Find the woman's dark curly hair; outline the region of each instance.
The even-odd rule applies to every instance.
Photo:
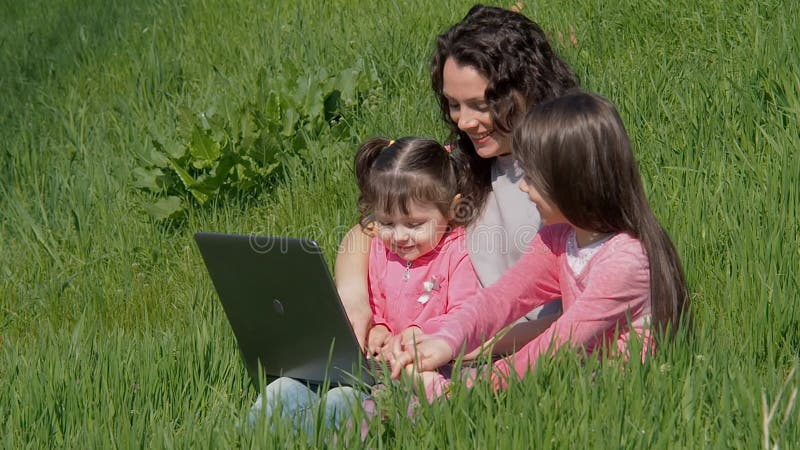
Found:
[[[462,184],[464,200],[473,206],[473,215],[478,215],[482,209],[491,186],[490,174],[491,160],[480,157],[466,134],[458,129],[457,124],[451,120],[448,100],[444,95],[443,67],[449,58],[453,58],[459,65],[472,67],[489,81],[484,96],[489,105],[495,129],[506,134],[510,133],[516,120],[524,115],[525,111],[532,106],[560,95],[579,85],[577,77],[568,65],[555,54],[540,26],[521,14],[500,8],[474,5],[463,19],[437,38],[431,64],[432,87],[437,96],[443,117],[451,129],[451,141],[454,147],[460,150],[453,153],[466,169],[462,175],[466,178]]]

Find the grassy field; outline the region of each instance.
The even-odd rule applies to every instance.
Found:
[[[471,3],[457,0],[374,2],[359,0],[261,2],[249,0],[119,1],[81,0],[0,1],[0,446],[7,448],[332,447],[357,444],[354,432],[333,438],[323,431],[310,443],[279,423],[275,429],[236,429],[256,395],[239,360],[236,345],[191,236],[195,231],[306,235],[319,240],[330,262],[343,232],[355,222],[355,186],[350,163],[358,141],[376,135],[446,135],[429,88],[427,65],[433,37],[465,14]],[[702,448],[792,448],[800,443],[800,407],[797,402],[800,337],[800,155],[800,5],[793,1],[583,1],[566,4],[528,0],[522,10],[550,32],[554,44],[580,75],[585,88],[602,93],[617,104],[632,137],[652,204],[683,256],[697,322],[691,338],[665,348],[649,363],[612,369],[564,355],[540,365],[534,374],[504,393],[492,393],[483,385],[421,410],[412,422],[404,416],[399,393],[385,420],[371,422],[366,448]],[[263,77],[297,79],[324,69],[333,74],[358,65],[370,76],[357,104],[347,109],[340,132],[306,139],[266,184],[189,207],[184,218],[171,224],[153,220],[144,210],[157,197],[133,186],[132,171],[147,161],[156,138],[174,136],[184,109],[196,114],[213,109],[225,117],[258,97]]]

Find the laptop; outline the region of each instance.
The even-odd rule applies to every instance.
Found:
[[[259,387],[261,380],[269,381],[282,376],[291,377],[312,384],[348,385],[373,384],[364,355],[361,350],[346,314],[319,245],[314,240],[289,238],[200,232],[195,234],[195,239],[236,339],[244,362],[254,385]]]

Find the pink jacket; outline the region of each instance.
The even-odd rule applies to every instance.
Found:
[[[500,329],[533,308],[561,296],[564,312],[547,330],[508,359],[498,361],[495,365],[500,372],[509,374],[511,363],[520,377],[533,368],[539,357],[567,343],[585,349],[588,353],[603,345],[615,351],[626,351],[632,331],[644,339],[644,353],[650,349],[649,324],[651,307],[649,262],[639,241],[629,235],[621,233],[611,237],[578,274],[573,273],[567,262],[566,243],[571,227],[567,225],[554,225],[543,228],[531,243],[526,254],[494,284],[480,291],[475,298],[460,302],[447,315],[428,322],[425,332],[445,339],[457,353],[465,342],[467,350],[476,347],[486,338],[491,337]]]
[[[455,227],[447,233],[431,252],[413,261],[408,267],[405,261],[385,247],[380,238],[374,238],[371,243],[368,274],[370,301],[375,325],[382,324],[387,326],[391,332],[398,333],[410,326],[417,326],[427,333],[427,322],[446,313],[464,301],[471,300],[481,287],[467,252],[464,227]]]

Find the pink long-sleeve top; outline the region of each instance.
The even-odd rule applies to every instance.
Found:
[[[590,352],[603,345],[625,352],[633,330],[644,340],[644,352],[651,344],[648,331],[651,307],[649,263],[639,240],[625,233],[615,235],[605,242],[578,274],[574,273],[567,262],[566,243],[572,228],[568,225],[561,224],[545,227],[538,233],[521,259],[493,285],[480,291],[475,298],[461,303],[447,314],[428,323],[425,332],[446,340],[455,352],[460,351],[463,343],[469,351],[502,328],[533,308],[557,298],[562,297],[563,313],[546,331],[530,342],[509,359],[500,360],[495,364],[496,372],[509,374],[511,363],[520,377],[533,368],[537,358],[567,343]]]
[[[471,300],[481,287],[467,252],[465,232],[464,227],[454,227],[444,236],[436,247],[428,253],[409,263],[385,247],[380,238],[373,238],[371,243],[368,273],[369,292],[374,324],[387,326],[391,332],[398,333],[411,326],[416,326],[427,332],[427,322],[448,312],[462,302]]]

